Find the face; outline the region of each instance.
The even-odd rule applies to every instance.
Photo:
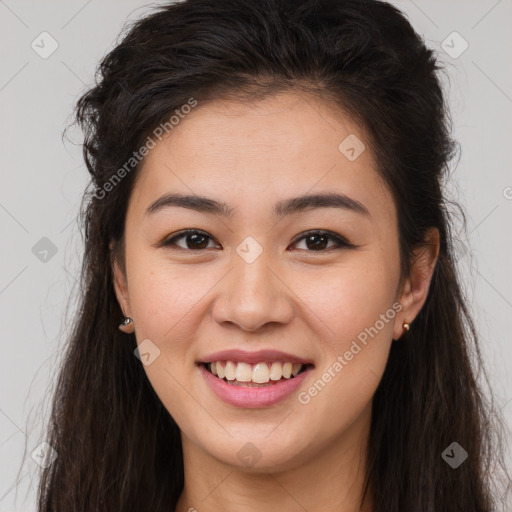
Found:
[[[129,202],[125,231],[126,275],[116,266],[116,293],[124,313],[134,319],[136,339],[146,357],[145,371],[152,386],[181,429],[183,439],[205,458],[240,467],[248,466],[244,453],[258,460],[252,471],[276,471],[306,463],[327,448],[368,430],[371,400],[382,374],[393,338],[401,336],[404,311],[398,292],[400,273],[396,210],[390,193],[378,175],[368,140],[361,128],[342,112],[310,96],[283,93],[251,105],[223,100],[197,106],[148,153]],[[261,387],[233,386],[208,373],[200,362],[219,360],[227,373],[226,361],[240,362],[240,380],[249,367],[249,378],[260,379],[255,363],[271,363],[306,361],[306,371]],[[225,204],[226,211],[201,203],[156,202],[168,193],[199,197]],[[284,203],[296,197],[331,194],[331,201]],[[241,350],[231,355],[211,356],[218,351]],[[287,354],[254,354],[269,349]]]

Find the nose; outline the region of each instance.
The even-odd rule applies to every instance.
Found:
[[[214,320],[220,324],[227,323],[234,324],[246,331],[256,331],[261,329],[267,324],[274,323],[285,324],[291,321],[294,311],[292,303],[292,293],[282,277],[273,267],[278,267],[269,263],[268,258],[262,254],[253,262],[249,263],[235,253],[233,257],[233,268],[219,284],[219,291],[212,312]]]

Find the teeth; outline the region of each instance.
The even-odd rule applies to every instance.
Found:
[[[224,369],[225,373],[225,378],[230,381],[235,380],[236,374],[236,367],[235,363],[231,361],[227,361]]]
[[[269,381],[269,369],[267,363],[257,363],[252,370],[252,381],[258,383],[265,383]]]
[[[281,379],[283,375],[281,363],[277,362],[273,362],[271,366],[270,371],[270,379],[275,381]]]
[[[236,365],[235,378],[237,381],[242,382],[250,382],[252,379],[252,370],[251,365],[241,362]]]
[[[254,365],[242,362],[225,361],[227,362],[216,361],[209,364],[208,366],[212,374],[229,381],[246,382],[260,383],[261,384],[271,381],[280,381],[282,378],[289,379],[298,375],[303,366],[301,363],[295,363],[287,362],[283,364],[276,362],[271,363],[261,362]]]

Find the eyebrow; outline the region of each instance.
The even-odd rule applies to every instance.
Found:
[[[272,215],[277,218],[281,218],[293,214],[319,208],[337,208],[358,213],[371,219],[370,211],[360,202],[343,194],[332,192],[331,193],[311,194],[283,200],[276,203],[272,211]],[[212,214],[221,216],[231,218],[236,210],[224,203],[207,197],[195,195],[187,195],[167,193],[151,203],[145,212],[146,216],[151,215],[164,209],[170,207],[180,207],[189,209],[203,213]]]

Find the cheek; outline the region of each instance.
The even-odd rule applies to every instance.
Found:
[[[305,301],[327,328],[321,330],[325,335],[318,339],[322,355],[318,379],[300,400],[302,404],[308,403],[311,412],[319,415],[328,414],[334,403],[344,413],[339,416],[340,421],[351,423],[370,402],[384,371],[392,340],[394,321],[400,305],[395,302],[395,289],[399,273],[398,262],[393,267],[387,266],[383,257],[368,253],[357,263],[353,260],[351,265],[337,268],[321,279],[316,279],[316,287],[307,277],[301,281]]]
[[[196,272],[193,265],[173,265],[162,258],[156,258],[142,253],[133,253],[128,271],[130,278],[130,300],[136,324],[136,338],[139,345],[149,339],[156,346],[159,353],[151,364],[143,366],[151,385],[165,407],[182,428],[191,429],[196,417],[201,417],[201,409],[186,389],[196,369],[194,363],[196,346],[194,342],[197,335],[199,315],[204,315],[201,299],[205,300],[205,293],[214,286],[216,280],[214,275]]]
[[[181,340],[180,334],[188,331],[184,328],[191,323],[194,316],[195,308],[200,308],[200,301],[215,284],[216,276],[211,272],[205,272],[199,273],[193,265],[171,263],[169,260],[140,251],[139,253],[133,253],[128,270],[130,278],[130,298],[133,314],[136,319],[137,337],[142,336],[153,339],[160,344],[166,344],[168,339]],[[173,344],[174,348],[178,349],[179,345]]]
[[[296,302],[297,322],[308,324],[314,338],[318,338],[322,354],[332,359],[348,350],[351,340],[364,338],[383,314],[392,306],[398,273],[398,265],[390,266],[381,251],[362,251],[349,256],[341,263],[322,266],[299,267],[283,269],[283,281],[293,284],[288,299]],[[213,305],[208,298],[209,292],[221,293],[222,283],[221,277],[225,274],[225,267],[208,264],[171,263],[169,259],[140,250],[132,253],[127,265],[130,278],[130,299],[135,320],[138,341],[149,338],[168,353],[185,358],[193,345],[192,338],[208,311]],[[377,324],[380,338],[391,337],[393,323]]]
[[[303,300],[325,326],[330,348],[338,353],[343,350],[347,343],[372,326],[391,308],[395,297],[394,293],[398,277],[398,264],[395,269],[386,265],[384,257],[368,252],[365,254],[357,255],[345,264],[334,266],[317,273],[304,272],[296,282],[297,295]],[[383,326],[380,321],[377,327],[387,335],[392,332],[392,323],[388,318],[395,315],[392,308]]]
[[[398,269],[386,264],[382,252],[366,251],[355,255],[336,265],[282,269],[285,283],[293,283],[287,299],[295,303],[297,315],[294,321],[317,346],[315,350],[318,357],[317,381],[311,383],[315,388],[305,388],[307,404],[297,399],[307,417],[328,417],[336,413],[336,420],[332,422],[333,435],[337,429],[350,424],[370,402],[385,367],[393,330],[392,309]],[[153,340],[162,352],[153,364],[144,367],[153,388],[182,429],[193,429],[195,418],[202,417],[201,409],[190,397],[183,386],[191,382],[198,335],[201,325],[213,304],[208,298],[208,293],[228,293],[219,281],[226,271],[224,266],[171,263],[164,258],[151,256],[142,252],[133,254],[128,263],[128,273],[130,277],[130,298],[136,323],[137,343],[145,339]],[[381,315],[385,315],[386,321],[381,320]]]

